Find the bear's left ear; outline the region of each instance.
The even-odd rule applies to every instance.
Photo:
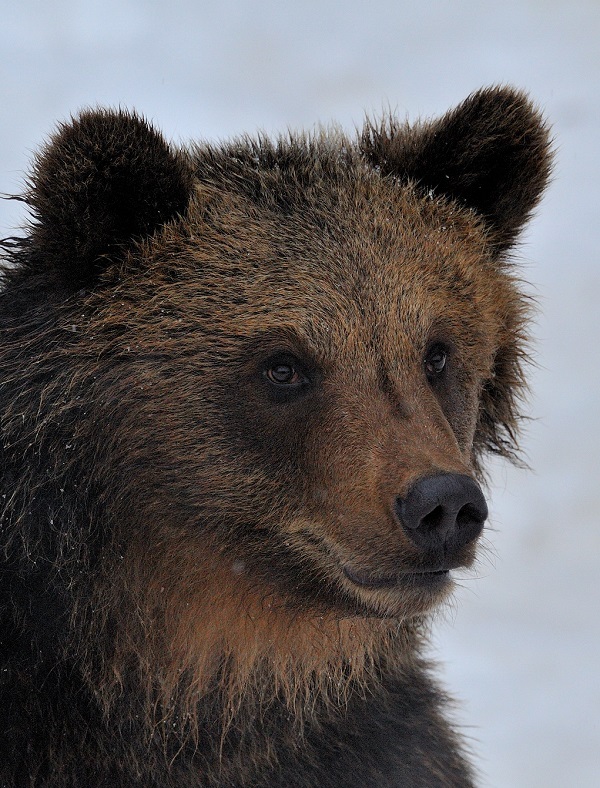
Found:
[[[524,94],[510,88],[488,88],[474,93],[455,109],[437,120],[412,127],[399,125],[390,120],[377,127],[368,122],[361,136],[360,146],[364,156],[385,175],[393,175],[403,182],[414,181],[423,191],[444,195],[479,213],[487,224],[490,242],[495,253],[501,253],[511,245],[537,203],[547,183],[551,167],[551,156],[549,132],[540,114]]]
[[[122,258],[134,241],[149,235],[161,225],[185,211],[192,188],[192,174],[184,157],[171,149],[159,133],[136,114],[123,111],[93,110],[84,112],[69,124],[64,124],[36,159],[27,199],[34,215],[25,260],[27,268],[57,276],[67,288],[91,285],[107,265]]]

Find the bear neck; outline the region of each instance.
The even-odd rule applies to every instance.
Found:
[[[107,719],[118,719],[131,708],[149,736],[160,730],[168,737],[174,735],[197,744],[210,731],[212,739],[222,743],[249,718],[271,719],[296,732],[337,715],[357,697],[376,696],[393,677],[418,670],[422,622],[415,619],[402,622],[390,619],[358,617],[339,618],[332,614],[294,610],[275,594],[266,598],[241,579],[233,588],[213,565],[209,582],[186,587],[184,596],[178,587],[144,581],[143,589],[131,584],[131,568],[124,573],[130,583],[126,589],[112,574],[110,592],[113,597],[112,611],[106,604],[108,589],[99,590],[107,615],[98,618],[98,605],[88,624],[94,631],[85,641],[91,643],[112,643],[102,656],[92,651],[83,661],[90,686],[103,688],[96,693]]]

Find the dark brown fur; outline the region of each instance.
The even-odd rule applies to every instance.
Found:
[[[2,301],[0,346],[3,486],[2,644],[0,784],[4,786],[323,786],[471,786],[473,779],[457,737],[443,717],[445,702],[420,655],[429,610],[448,596],[449,582],[426,588],[411,581],[432,559],[403,531],[393,507],[419,479],[441,472],[478,475],[485,450],[514,455],[528,309],[506,255],[546,184],[550,164],[546,128],[526,98],[508,88],[480,91],[439,121],[411,127],[394,122],[368,124],[356,143],[340,132],[173,150],[143,121],[127,113],[89,112],[62,128],[38,158],[31,180],[29,233],[10,250]],[[449,369],[434,387],[423,371],[423,359],[435,341],[448,348]],[[267,372],[278,362],[301,368],[303,383],[297,390],[270,384]],[[474,540],[452,553],[453,566],[470,566],[476,553]],[[394,584],[353,582],[352,572],[372,578],[398,577]]]

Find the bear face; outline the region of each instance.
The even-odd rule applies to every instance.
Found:
[[[488,260],[483,232],[474,217],[457,217],[455,208],[422,201],[411,188],[375,183],[362,184],[328,206],[321,195],[317,207],[332,216],[330,229],[311,220],[310,203],[291,216],[253,216],[254,206],[239,197],[233,206],[205,195],[196,216],[190,211],[185,220],[191,239],[177,238],[177,273],[164,269],[162,240],[145,253],[147,297],[142,308],[132,305],[139,297],[139,268],[132,281],[123,280],[109,307],[90,308],[102,323],[85,331],[101,338],[105,325],[127,323],[127,386],[138,389],[147,409],[169,397],[170,411],[167,425],[156,415],[142,415],[156,430],[142,466],[146,475],[154,467],[153,498],[169,506],[157,519],[190,522],[188,551],[196,539],[202,555],[207,533],[219,525],[219,542],[229,544],[227,562],[287,597],[293,587],[294,602],[351,613],[368,608],[372,614],[406,617],[422,612],[448,591],[448,581],[426,590],[418,581],[427,570],[439,572],[472,562],[474,542],[440,540],[423,549],[404,529],[396,507],[420,478],[442,473],[473,475],[473,442],[482,387],[490,378],[507,308],[521,308],[504,273],[480,275]],[[395,580],[379,590],[350,580],[348,572]],[[139,403],[126,418],[123,435],[142,434]],[[431,379],[426,371],[430,354],[444,353],[445,367]],[[169,470],[180,466],[182,445],[187,459],[184,480],[169,479]],[[126,448],[122,478],[135,479]],[[168,357],[160,364],[152,360],[157,351]],[[248,248],[248,233],[256,244]]]
[[[326,697],[328,706],[342,707],[352,688],[407,664],[417,654],[423,616],[452,591],[451,570],[471,565],[488,509],[478,484],[484,451],[514,453],[528,308],[506,255],[545,186],[549,171],[548,133],[538,114],[521,94],[504,88],[478,92],[441,120],[408,128],[390,119],[378,126],[368,122],[356,143],[339,132],[172,150],[146,122],[129,113],[93,111],[64,126],[37,160],[28,197],[34,215],[28,236],[11,251],[3,295],[2,410],[6,576],[20,629],[49,659],[76,665],[107,715],[145,718],[149,730],[184,714],[197,744],[207,687],[220,687],[218,741],[248,695],[306,713]],[[124,686],[144,697],[123,710]]]

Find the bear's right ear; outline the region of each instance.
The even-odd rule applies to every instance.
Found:
[[[392,175],[402,183],[412,182],[425,193],[442,195],[476,211],[486,224],[492,251],[498,255],[511,245],[537,203],[547,183],[551,167],[551,149],[548,130],[540,114],[524,94],[509,87],[492,87],[475,92],[456,108],[437,120],[412,127],[389,120],[378,126],[368,123],[361,137],[360,146],[364,157],[384,175]]]
[[[33,173],[30,177],[27,199],[33,214],[30,233],[20,262],[29,270],[48,273],[70,288],[91,285],[108,264],[120,260],[135,241],[151,234],[160,226],[186,210],[192,188],[192,173],[184,157],[171,149],[160,134],[136,114],[123,111],[91,110],[84,112],[70,123],[63,125],[36,159]]]

